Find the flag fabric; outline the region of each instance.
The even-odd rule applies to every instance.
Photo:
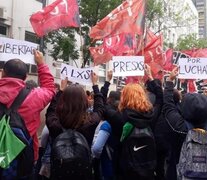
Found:
[[[147,29],[146,34],[145,43],[145,47],[152,43],[153,40],[157,38],[157,36],[149,29]]]
[[[91,55],[92,56],[94,61],[94,65],[99,65],[107,62],[111,60],[113,55],[108,51],[105,51],[104,47],[102,46],[104,45],[101,45],[97,47],[91,47],[89,48]]]
[[[149,65],[151,68],[154,78],[160,78],[162,77],[163,63],[163,48],[162,46],[163,42],[163,38],[162,33],[161,35],[153,37],[153,39],[149,42],[148,42],[146,47],[145,45],[144,51],[145,63]],[[141,51],[137,54],[141,56],[142,55],[142,51]]]
[[[40,37],[41,37],[54,30],[56,30],[63,27],[79,27],[80,25],[79,11],[78,7],[77,0],[56,0],[55,2],[50,5],[47,6],[42,10],[32,15],[30,19],[34,32]]]
[[[136,39],[135,34],[127,33],[122,33],[113,37],[105,38],[104,37],[103,44],[105,50],[110,52],[114,55],[116,56],[120,56],[124,54],[124,53],[127,54],[133,53],[136,47]]]
[[[162,79],[163,75],[162,70],[163,72],[163,38],[162,34],[158,36],[154,35],[154,33],[150,32],[148,32],[146,36],[145,46],[143,52],[141,49],[137,55],[146,57],[145,58],[145,63],[149,65],[151,68],[152,73],[154,78]],[[126,84],[130,83],[143,82],[146,80],[146,77],[139,77],[133,76],[135,77],[127,77],[126,80]]]
[[[169,50],[165,51],[164,55],[164,59],[163,68],[165,71],[172,71],[173,67],[174,67],[173,62],[173,49],[167,49]]]
[[[205,49],[195,49],[182,51],[182,53],[184,53],[192,57],[207,57],[207,48],[203,48]]]
[[[123,33],[133,33],[141,35],[143,34],[144,27],[145,11],[146,1],[144,0],[131,0],[129,1],[125,1],[99,22],[93,27],[92,28],[90,32],[90,37],[94,39],[102,39],[106,37],[113,36]]]

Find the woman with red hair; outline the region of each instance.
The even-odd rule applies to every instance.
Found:
[[[157,99],[154,105],[154,109],[149,99],[145,90],[141,85],[137,84],[128,84],[122,89],[121,96],[119,106],[119,111],[115,111],[106,108],[105,118],[110,124],[112,128],[112,135],[115,140],[113,163],[114,165],[114,172],[116,179],[123,180],[129,179],[132,180],[154,180],[154,172],[156,165],[156,155],[154,137],[151,128],[152,123],[155,117],[156,111],[156,107]],[[156,91],[162,91],[161,85],[155,82],[151,74],[150,68],[146,65],[146,74],[151,84]],[[129,138],[131,136],[137,136],[136,133],[140,131],[141,132],[148,133],[151,139],[147,138],[145,142],[144,138],[138,140],[136,139],[134,140],[135,144],[128,144]],[[142,158],[137,158],[136,153],[140,153]],[[125,147],[127,143],[129,146]],[[129,160],[133,160],[130,163]]]

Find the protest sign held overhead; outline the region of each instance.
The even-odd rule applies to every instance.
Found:
[[[113,62],[113,76],[144,76],[144,57],[142,56],[114,56],[113,59],[112,64]]]
[[[2,37],[0,37],[0,61],[7,61],[11,59],[19,59],[23,61],[28,64],[36,64],[34,60],[34,57],[33,50],[38,48],[38,44],[33,43],[25,41],[18,40]]]
[[[80,26],[80,22],[78,5],[76,0],[56,0],[56,1],[42,10],[36,13],[31,16],[30,21],[35,32],[39,37],[46,35],[49,31],[56,30],[62,27],[78,27]]]
[[[70,81],[84,85],[90,85],[92,84],[91,79],[91,72],[95,71],[93,67],[87,68],[78,68],[62,63],[61,66],[61,79],[65,79],[67,76],[69,81]]]
[[[145,9],[146,1],[144,0],[128,0],[130,1],[125,1],[119,6],[110,13],[93,27],[92,28],[90,33],[90,37],[94,39],[102,39],[106,37],[117,35],[121,33],[136,33],[140,35],[142,35],[143,34],[145,14]]]
[[[179,61],[179,65],[180,69],[178,78],[179,77],[181,79],[207,79],[207,58],[181,58]]]

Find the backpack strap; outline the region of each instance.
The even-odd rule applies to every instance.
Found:
[[[26,98],[27,96],[31,91],[31,89],[27,87],[25,87],[21,89],[19,93],[16,97],[11,106],[7,109],[5,113],[8,115],[12,112],[10,111],[17,111],[18,109]]]

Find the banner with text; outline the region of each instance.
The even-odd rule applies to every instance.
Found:
[[[112,60],[113,66],[113,76],[144,76],[144,56],[114,56]]]
[[[207,79],[207,58],[180,58],[179,61],[179,65],[180,69],[178,78],[183,79]]]
[[[64,78],[68,77],[68,80],[74,82],[84,85],[90,85],[92,84],[91,79],[91,72],[95,70],[94,69],[93,67],[87,68],[78,68],[62,63],[61,66],[61,79],[66,79]]]
[[[23,61],[28,64],[36,64],[34,60],[34,57],[33,50],[38,48],[38,44],[32,43],[30,42],[13,39],[2,37],[0,37],[0,61],[7,61],[11,59],[19,59]]]

